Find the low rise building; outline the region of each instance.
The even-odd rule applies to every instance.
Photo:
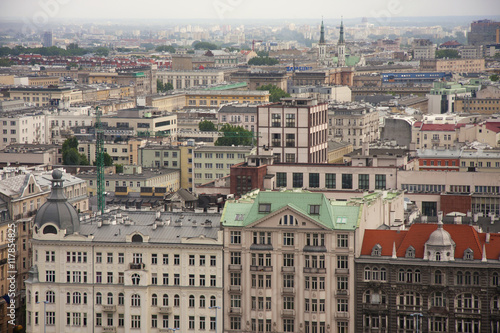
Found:
[[[477,58],[475,59],[420,59],[420,70],[425,71],[436,71],[440,72],[443,71],[447,72],[468,73],[479,73],[484,72],[485,68],[485,58]]]
[[[269,102],[269,97],[270,95],[268,91],[244,91],[236,90],[214,91],[205,90],[207,91],[198,90],[200,91],[187,91],[186,94],[187,106],[192,107],[218,107],[231,102],[242,103],[262,103]]]
[[[243,104],[234,104],[232,105],[225,105],[220,108],[217,113],[217,119],[218,123],[222,125],[227,123],[236,126],[241,126],[247,130],[255,132],[257,128],[257,105]]]
[[[174,89],[183,89],[200,86],[204,86],[223,83],[225,80],[225,72],[222,70],[200,70],[190,71],[192,70],[182,71],[178,70],[176,71],[161,71],[157,72],[157,76],[160,81],[164,84],[170,83]]]

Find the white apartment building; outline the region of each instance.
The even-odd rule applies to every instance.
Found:
[[[0,149],[4,148],[8,145],[14,143],[38,143],[43,144],[47,143],[46,124],[46,116],[41,113],[36,113],[13,115],[9,115],[3,112],[0,116]]]
[[[258,135],[257,139],[258,155],[265,155],[268,148],[273,149],[275,163],[326,163],[327,159],[328,103],[318,103],[317,100],[309,98],[282,98],[281,103],[265,105],[258,107],[257,128]]]
[[[242,126],[243,128],[252,132],[255,132],[257,128],[257,105],[248,105],[234,104],[232,105],[225,105],[221,107],[217,113],[217,117],[218,123],[222,125],[228,123],[234,126]]]
[[[33,236],[33,265],[26,283],[26,298],[27,332],[171,332],[173,327],[182,331],[195,331],[214,332],[220,312],[216,307],[222,307],[223,286],[222,233],[219,229],[220,214],[170,213],[114,210],[96,218],[86,218],[81,221],[73,207],[67,203],[61,190],[62,182],[58,173],[54,171],[51,196],[36,215]]]
[[[219,84],[224,82],[224,71],[204,70],[197,71],[157,71],[157,78],[165,84],[169,83],[173,85],[174,89],[182,89],[199,86],[204,86],[214,84]]]

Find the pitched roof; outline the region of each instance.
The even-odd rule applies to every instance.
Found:
[[[419,223],[413,223],[409,230],[402,231],[388,230],[366,230],[364,236],[361,252],[361,255],[370,255],[374,246],[378,243],[382,248],[381,256],[392,256],[393,244],[395,243],[397,257],[404,258],[407,250],[410,246],[415,247],[415,258],[424,258],[424,246],[433,231],[437,230],[437,224]],[[474,259],[481,260],[483,255],[483,245],[486,245],[486,253],[487,259],[498,260],[500,256],[500,234],[490,234],[490,241],[486,244],[486,233],[478,233],[472,226],[460,224],[444,224],[444,229],[449,232],[456,245],[455,252],[455,258],[459,259],[463,258],[465,250],[469,248],[474,252]]]
[[[275,191],[259,192],[254,198],[246,199],[241,199],[235,202],[227,202],[224,209],[221,219],[224,226],[241,227],[247,226],[273,213],[286,207],[292,209],[329,229],[338,229],[351,230],[355,229],[358,225],[360,209],[358,206],[347,206],[345,202],[332,202],[325,197],[322,193],[315,193],[302,191],[298,192],[288,191],[279,192]],[[271,204],[270,212],[259,212],[260,204]],[[320,205],[319,214],[310,214],[310,205]]]
[[[455,124],[423,124],[420,129],[422,131],[455,131]]]
[[[496,133],[499,133],[500,131],[500,122],[487,122],[485,125],[486,129],[492,131]]]

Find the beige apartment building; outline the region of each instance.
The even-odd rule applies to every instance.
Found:
[[[57,106],[61,103],[70,102],[72,99],[72,95],[75,89],[63,87],[58,88],[38,87],[15,87],[9,89],[10,98],[15,99],[22,100],[35,106]]]
[[[154,107],[161,111],[165,111],[170,112],[181,110],[182,108],[186,106],[186,94],[169,94],[165,95],[159,94],[161,95],[152,95],[146,96],[146,105],[149,106]]]
[[[192,107],[202,106],[205,107],[209,106],[216,107],[232,102],[241,103],[262,103],[269,102],[269,97],[270,95],[268,91],[241,91],[237,90],[217,91],[203,91],[190,91],[186,92],[186,105]]]
[[[341,105],[330,108],[328,114],[328,132],[329,138],[335,141],[344,141],[352,144],[354,149],[358,149],[362,147],[363,142],[370,142],[378,140],[380,138],[379,127],[379,116],[377,111],[365,106],[345,106]]]
[[[420,59],[420,70],[423,71],[451,72],[466,73],[475,73],[484,72],[485,68],[485,61],[484,57],[479,59]]]
[[[182,89],[194,87],[199,86],[203,86],[223,83],[224,81],[225,71],[207,70],[200,70],[198,71],[161,71],[157,72],[157,77],[163,84],[170,83],[176,89]]]
[[[42,87],[53,86],[58,86],[59,84],[59,77],[53,76],[28,76],[29,87],[30,86],[38,86]]]
[[[44,144],[48,142],[49,138],[47,137],[46,124],[46,115],[40,113],[22,114],[9,116],[7,112],[0,115],[0,150],[11,144],[20,143],[25,143],[30,144],[35,143]]]

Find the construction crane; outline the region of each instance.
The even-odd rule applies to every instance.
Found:
[[[101,118],[101,111],[99,107],[96,107],[96,148],[95,152],[96,156],[97,180],[97,199],[98,211],[101,211],[101,214],[103,214],[105,209],[105,199],[104,166],[104,131],[102,127]]]

